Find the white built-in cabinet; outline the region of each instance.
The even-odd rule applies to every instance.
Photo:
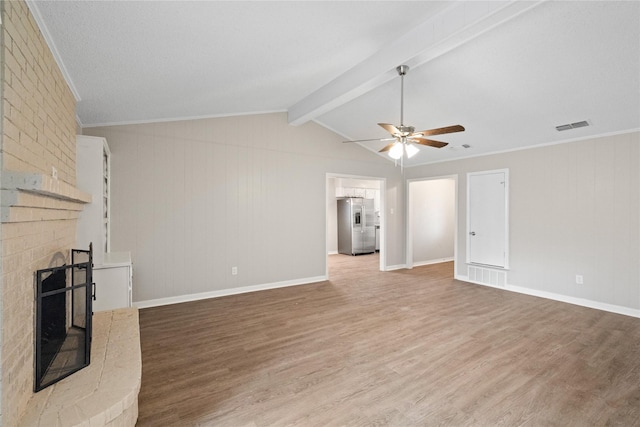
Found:
[[[92,195],[92,202],[85,207],[79,216],[77,231],[77,247],[83,249],[93,243],[93,280],[95,284],[95,299],[93,303],[93,311],[101,311],[132,306],[132,266],[130,252],[110,252],[110,153],[106,138],[78,135],[77,140],[76,162],[77,168],[77,187]]]

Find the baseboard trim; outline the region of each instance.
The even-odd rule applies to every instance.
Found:
[[[194,301],[246,293],[288,287],[320,282],[328,280],[327,276],[317,276],[313,277],[256,285],[232,288],[194,294],[191,294],[134,302],[133,305],[140,309],[148,308]]]
[[[436,259],[425,261],[415,262],[413,263],[413,267],[417,267],[422,266],[436,264],[447,262],[454,261],[454,257],[447,257],[449,258],[444,258]]]
[[[308,278],[226,289],[208,292],[133,302],[135,306],[140,309],[187,302],[219,297],[279,288],[309,284],[328,280],[327,276],[317,276]],[[640,310],[621,306],[575,297],[508,284],[504,287],[491,285],[469,280],[468,276],[455,274],[454,278],[461,281],[518,293],[557,301],[633,317],[640,318]],[[387,266],[386,271],[392,271],[406,268],[406,265]]]
[[[469,280],[468,276],[456,275],[454,279],[458,280],[494,288],[552,300],[571,304],[600,310],[632,317],[640,318],[640,310],[622,306],[605,303],[582,298],[574,297],[550,292],[537,290],[529,288],[508,284],[504,287],[498,286],[494,286],[487,284]]]
[[[386,266],[386,267],[384,271],[391,271],[395,270],[406,269],[406,264],[398,264],[400,265],[396,265]]]

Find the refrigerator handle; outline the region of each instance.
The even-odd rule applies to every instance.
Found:
[[[366,208],[364,204],[362,206],[362,224],[361,231],[363,234],[366,226]]]

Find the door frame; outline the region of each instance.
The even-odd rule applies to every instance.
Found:
[[[328,215],[326,202],[329,197],[329,179],[333,179],[340,178],[373,181],[378,181],[380,184],[380,240],[379,263],[379,271],[386,271],[386,231],[387,227],[386,220],[386,178],[382,177],[377,177],[358,175],[354,175],[335,173],[326,173],[325,182],[325,210],[326,214],[325,219],[325,276],[329,279],[328,256],[329,256],[328,249],[329,242],[328,227]]]
[[[458,214],[459,210],[458,203],[458,174],[452,174],[454,175],[449,175],[408,179],[405,186],[406,190],[406,204],[405,208],[406,216],[405,257],[405,268],[409,269],[413,269],[413,236],[411,212],[411,184],[419,182],[428,181],[451,179],[454,181],[454,272],[458,261],[458,230],[459,226],[458,219]]]

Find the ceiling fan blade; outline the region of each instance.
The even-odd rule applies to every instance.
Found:
[[[411,141],[418,144],[439,148],[445,147],[448,143],[433,140],[417,137],[411,137],[410,140]]]
[[[399,134],[400,132],[400,130],[395,126],[391,124],[383,123],[378,123],[378,125],[382,127],[388,132],[393,135]]]
[[[352,143],[361,142],[380,141],[388,141],[395,140],[395,138],[385,138],[381,139],[369,139],[355,140],[351,140],[341,141],[344,143]]]
[[[458,125],[451,126],[415,132],[409,136],[421,136],[419,135],[426,136],[437,135],[451,133],[464,131],[465,129],[462,125]]]
[[[388,151],[394,146],[396,142],[392,142],[394,143],[391,143],[382,148],[379,152],[384,152]]]

